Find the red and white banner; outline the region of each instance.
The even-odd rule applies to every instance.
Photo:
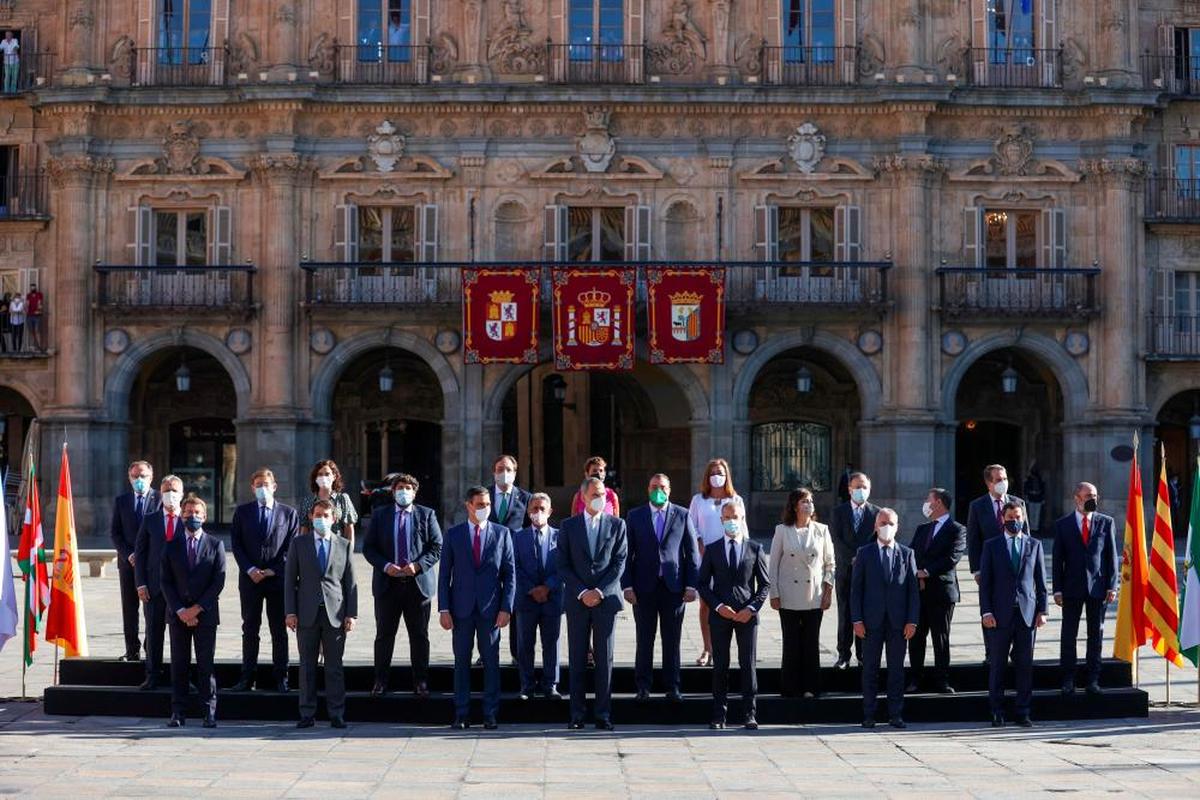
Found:
[[[647,306],[650,364],[695,363],[722,364],[724,359],[725,298],[725,269],[721,267],[695,268],[647,268]]]
[[[482,269],[462,268],[464,359],[467,364],[518,363],[536,364],[538,360],[539,270],[535,268],[501,269]]]
[[[632,370],[634,363],[634,306],[637,269],[554,268],[553,273],[553,306],[555,367],[561,370]]]

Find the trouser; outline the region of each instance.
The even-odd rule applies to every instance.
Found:
[[[5,63],[3,66],[3,93],[16,93],[19,74],[19,63]]]
[[[282,575],[265,579],[256,585],[246,577],[239,581],[242,621],[242,678],[254,680],[257,667],[260,642],[259,638],[264,605],[272,644],[273,677],[277,682],[287,678],[289,655],[288,634],[285,623],[283,580]]]
[[[874,719],[877,707],[878,685],[878,673],[885,648],[887,661],[887,694],[889,717],[895,719],[902,716],[905,684],[904,661],[906,646],[902,626],[891,626],[885,621],[882,625],[868,628],[863,648],[864,656],[862,683],[864,719]]]
[[[166,602],[163,593],[159,592],[151,595],[149,600],[144,604],[145,626],[145,664],[146,676],[153,681],[158,682],[163,662],[164,642],[166,622]]]
[[[18,352],[22,350],[23,344],[24,322],[12,322],[11,326],[13,346],[13,351]]]
[[[782,695],[794,697],[808,691],[815,695],[820,692],[820,646],[819,637],[823,611],[819,608],[808,610],[779,609],[782,638],[782,655],[780,681]]]
[[[614,629],[617,610],[603,604],[594,608],[589,608],[575,598],[570,598],[566,610],[568,637],[570,693],[570,712],[572,721],[584,719],[586,709],[586,689],[584,680],[586,672],[588,652],[590,642],[594,660],[595,717],[597,721],[608,720],[611,716],[611,687]]]
[[[1032,697],[1033,677],[1033,657],[1036,629],[1027,624],[1015,609],[1011,622],[1006,626],[1000,626],[988,630],[990,637],[989,701],[993,715],[1002,715],[1004,703],[1004,674],[1011,649],[1014,671],[1016,694],[1015,710],[1018,718],[1029,715]]]
[[[298,627],[297,640],[299,655],[299,713],[301,718],[313,718],[316,714],[318,701],[317,680],[318,654],[323,651],[327,710],[330,718],[344,717],[346,692],[344,677],[343,662],[346,634],[342,626],[335,626],[330,623],[324,606],[319,609],[315,625]]]
[[[740,681],[743,703],[743,711],[746,718],[756,717],[757,676],[756,671],[756,648],[758,617],[753,615],[748,623],[738,623],[711,612],[709,620],[713,641],[713,720],[723,722],[726,718],[727,708],[728,674],[731,658],[731,644],[736,635],[738,650]]]
[[[1080,617],[1086,611],[1086,670],[1088,683],[1098,683],[1100,675],[1104,623],[1107,605],[1104,598],[1063,598],[1062,623],[1060,642],[1060,661],[1063,682],[1074,681],[1077,659],[1077,639]]]
[[[510,615],[510,619],[507,634],[510,655],[513,662],[519,664],[519,636],[517,622],[517,610],[514,608]]]
[[[35,348],[39,351],[45,349],[42,343],[41,330],[41,314],[36,315],[30,315],[28,318],[28,325],[32,341]]]
[[[141,614],[141,604],[138,596],[134,568],[129,562],[127,556],[118,551],[117,563],[124,639],[124,654],[128,660],[141,659],[141,643],[139,637],[139,618]]]
[[[931,597],[929,592],[922,591],[918,625],[914,636],[908,643],[909,659],[912,671],[911,682],[918,685],[923,677],[927,635],[931,640],[934,657],[934,676],[939,685],[948,684],[950,657],[950,644],[949,635],[955,604],[946,600],[944,596]]]
[[[862,642],[854,636],[850,604],[850,593],[852,570],[848,559],[844,568],[838,567],[835,579],[835,591],[838,605],[837,624],[837,647],[839,660],[849,662],[852,643],[855,657],[858,661],[862,662]]]
[[[522,690],[533,691],[535,686],[534,660],[536,639],[540,634],[542,651],[542,671],[541,690],[548,693],[558,683],[560,670],[559,647],[562,613],[561,607],[557,602],[550,601],[539,605],[536,609],[523,608],[519,616],[514,617],[518,627],[516,634],[518,642],[518,660]]]
[[[473,649],[477,646],[484,667],[484,687],[483,710],[485,719],[494,719],[498,711],[500,699],[500,675],[499,652],[500,629],[496,627],[495,615],[488,617],[477,612],[468,617],[457,617],[453,618],[452,643],[454,658],[454,697],[456,717],[460,719],[469,719],[469,711]]]
[[[189,689],[188,674],[194,648],[198,688],[201,702],[207,714],[215,716],[217,704],[216,685],[213,669],[217,627],[213,626],[203,626],[189,627],[172,614],[170,625],[171,676],[172,688],[172,714],[185,716]]]
[[[671,592],[660,578],[654,591],[644,596],[639,594],[633,608],[636,633],[635,680],[638,691],[650,692],[652,684],[654,645],[658,630],[661,629],[662,645],[662,673],[663,687],[667,693],[679,693],[681,681],[681,659],[680,648],[685,605],[682,592]]]
[[[376,682],[387,685],[399,623],[403,619],[409,640],[411,666],[414,684],[427,681],[430,649],[428,629],[431,611],[431,600],[424,596],[415,580],[392,581],[381,595],[377,596],[375,605],[376,635],[374,643],[374,665]]]

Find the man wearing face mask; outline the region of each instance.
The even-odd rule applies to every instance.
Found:
[[[144,607],[146,631],[145,681],[138,687],[144,691],[158,688],[162,666],[167,609],[161,586],[161,564],[163,549],[178,535],[183,536],[183,525],[181,517],[182,480],[174,475],[167,475],[160,483],[161,509],[144,517],[136,538],[134,566],[138,596]]]
[[[660,473],[651,477],[648,488],[649,504],[632,509],[628,515],[628,559],[621,581],[625,600],[632,605],[636,628],[635,677],[638,701],[648,701],[652,681],[654,644],[658,627],[662,632],[662,675],[668,700],[681,703],[681,657],[680,652],[685,603],[695,600],[700,557],[696,539],[687,522],[687,509],[669,502],[671,487],[669,476]]]
[[[514,606],[516,613],[512,625],[517,625],[518,661],[521,680],[521,700],[528,700],[535,691],[534,653],[536,639],[540,634],[542,650],[541,692],[548,698],[561,699],[557,686],[560,671],[559,640],[563,607],[563,592],[557,569],[558,529],[550,527],[551,499],[547,494],[539,493],[531,495],[528,514],[531,524],[514,535],[515,579],[516,588]]]
[[[1018,500],[1010,500],[1002,507],[1004,534],[988,540],[983,546],[979,573],[981,622],[990,641],[989,696],[993,727],[1004,726],[1004,675],[1011,650],[1016,692],[1015,706],[1017,723],[1023,727],[1031,727],[1030,712],[1033,684],[1033,655],[1036,630],[1044,625],[1047,619],[1047,594],[1044,577],[1043,549],[1040,541],[1028,535],[1024,515],[1024,505]]]
[[[984,468],[983,475],[987,488],[986,494],[973,500],[969,506],[967,525],[967,542],[969,567],[976,582],[980,584],[981,555],[985,542],[1003,535],[1004,527],[1002,508],[1009,501],[1023,502],[1020,498],[1008,493],[1009,483],[1005,466],[993,464]],[[985,663],[990,663],[990,640],[985,631],[984,637],[985,649]],[[1029,535],[1028,525],[1022,513],[1024,535]]]
[[[953,695],[954,691],[949,682],[950,646],[949,635],[955,607],[960,598],[957,567],[966,551],[966,529],[952,518],[950,512],[953,503],[950,491],[934,487],[928,494],[921,510],[928,521],[917,528],[911,543],[915,555],[920,592],[920,618],[916,634],[909,642],[910,682],[906,692],[915,693],[920,687],[924,667],[926,636],[931,637],[934,655],[934,673],[936,692]]]
[[[286,558],[292,540],[299,530],[299,515],[294,508],[275,500],[277,485],[273,471],[263,468],[252,474],[250,484],[256,499],[236,507],[231,524],[231,545],[239,570],[238,584],[242,619],[242,656],[241,677],[232,689],[236,691],[248,691],[255,686],[260,641],[259,637],[264,605],[271,639],[274,689],[282,694],[288,692],[289,643],[285,622],[283,582]]]
[[[1060,645],[1060,665],[1062,669],[1062,694],[1067,695],[1074,693],[1077,655],[1077,636],[1080,617],[1086,608],[1086,651],[1087,691],[1091,696],[1103,693],[1099,685],[1104,620],[1108,604],[1116,600],[1120,571],[1114,521],[1110,516],[1097,512],[1098,492],[1093,484],[1081,481],[1074,492],[1075,511],[1054,522],[1055,539],[1052,557],[1052,578],[1054,601],[1063,611]]]
[[[173,537],[163,550],[160,567],[162,591],[166,602],[171,644],[172,713],[168,727],[183,727],[188,703],[188,674],[194,648],[199,698],[205,712],[203,728],[215,728],[216,688],[213,666],[217,628],[220,622],[218,600],[225,583],[225,551],[221,541],[205,532],[206,503],[193,495],[182,502],[183,531]]]
[[[528,491],[515,485],[516,474],[518,465],[516,458],[510,455],[500,455],[493,464],[494,485],[492,490],[491,521],[508,527],[514,534],[524,527],[530,496]],[[510,654],[514,663],[518,663],[519,659],[517,636],[519,627],[515,614],[508,633]]]
[[[111,540],[116,550],[124,637],[124,652],[121,661],[142,661],[139,633],[139,607],[138,582],[135,574],[136,546],[137,535],[144,519],[158,513],[161,503],[158,493],[152,488],[153,470],[147,461],[134,461],[127,472],[131,490],[115,497],[110,529]]]
[[[392,481],[393,502],[372,512],[370,527],[363,539],[363,555],[373,568],[372,592],[375,600],[376,637],[374,643],[374,663],[375,679],[371,694],[379,697],[387,692],[394,647],[400,620],[404,620],[408,637],[415,695],[428,698],[429,639],[428,630],[432,599],[437,588],[433,573],[442,553],[442,534],[434,509],[415,504],[419,483],[414,476],[399,472]]]
[[[887,654],[888,678],[887,694],[890,726],[902,729],[907,727],[902,716],[905,684],[904,663],[906,644],[915,634],[920,612],[920,600],[915,555],[910,548],[897,542],[898,516],[891,508],[880,508],[876,518],[876,541],[863,546],[856,554],[851,589],[851,612],[855,636],[864,640],[862,683],[864,710],[863,728],[874,728],[878,689],[878,673],[885,647]]]
[[[586,689],[584,685],[589,640],[593,647],[595,664],[594,679],[596,728],[611,731],[611,681],[615,618],[622,608],[620,580],[626,564],[628,546],[625,522],[618,517],[605,513],[606,493],[603,481],[597,477],[584,480],[579,492],[586,505],[585,513],[565,519],[560,530],[557,571],[564,584],[565,609],[568,629],[570,687],[570,730],[582,729],[584,724]]]
[[[873,540],[879,507],[869,502],[871,483],[869,477],[861,472],[853,472],[848,481],[850,500],[835,507],[831,513],[830,529],[835,547],[835,590],[838,608],[838,635],[837,639],[838,659],[834,666],[838,669],[845,669],[849,667],[852,643],[856,661],[862,666],[862,640],[854,636],[850,610],[850,593],[854,557],[858,550]]]
[[[477,641],[484,668],[484,729],[496,730],[500,696],[499,631],[509,624],[515,595],[514,573],[515,567],[511,531],[505,526],[488,521],[491,514],[490,492],[485,487],[477,486],[468,490],[465,500],[468,521],[454,526],[447,531],[438,574],[438,601],[440,624],[443,629],[453,633],[455,719],[451,727],[460,730],[469,727],[469,715],[472,653]]]

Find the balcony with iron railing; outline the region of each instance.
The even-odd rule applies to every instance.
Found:
[[[0,222],[15,220],[44,220],[49,218],[49,190],[47,176],[42,173],[32,174],[18,173],[0,176]]]
[[[968,86],[1007,89],[1062,88],[1062,48],[1048,49],[1013,47],[1009,48],[967,48],[965,72]]]
[[[1195,58],[1190,53],[1156,54],[1146,51],[1142,57],[1142,72],[1146,88],[1160,91],[1173,96],[1193,96],[1200,95],[1200,58]]]
[[[1200,314],[1151,315],[1147,316],[1147,358],[1151,360],[1200,360]]]
[[[1146,179],[1145,220],[1149,222],[1178,223],[1193,224],[1200,223],[1200,178],[1179,178],[1168,176],[1156,176]]]
[[[16,67],[15,74],[6,81],[0,83],[0,96],[22,93],[40,88],[50,82],[54,67],[54,54],[48,51],[38,52],[20,53]],[[10,74],[5,66],[5,73],[6,77]]]
[[[112,313],[178,312],[183,311],[220,312],[233,315],[250,315],[256,310],[254,290],[256,269],[253,265],[131,266],[97,264],[94,268],[98,277],[97,307]]]
[[[1099,313],[1098,284],[1100,269],[1094,266],[1090,268],[1030,268],[1008,269],[965,267],[942,267],[936,270],[939,288],[939,310],[944,318],[962,320],[1027,319],[1087,319]]]
[[[560,84],[640,84],[644,82],[645,74],[644,66],[645,46],[630,44],[551,44],[546,44],[547,54],[548,82]]]
[[[854,46],[764,46],[761,51],[761,81],[767,85],[808,87],[853,85],[857,80],[858,58],[858,48]]]
[[[228,54],[226,47],[134,47],[133,52],[134,67],[133,84],[139,86],[170,87],[215,87],[224,86],[228,79],[225,69]]]
[[[429,80],[429,68],[431,61],[432,48],[428,45],[387,45],[374,43],[353,45],[334,45],[334,83],[349,85],[372,85],[389,86],[426,84]]]

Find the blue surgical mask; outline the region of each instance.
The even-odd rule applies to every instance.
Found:
[[[855,503],[860,504],[866,503],[870,495],[870,488],[860,487],[851,490],[850,494],[851,498]]]
[[[255,489],[255,496],[259,503],[264,504],[270,504],[274,495],[274,489],[264,486],[260,486]]]
[[[394,494],[396,504],[403,508],[411,505],[414,499],[414,492],[410,489],[395,489]]]
[[[202,529],[204,522],[199,516],[192,516],[185,519],[185,526],[191,531],[195,532]]]
[[[1014,534],[1020,533],[1023,528],[1023,523],[1019,520],[1005,520],[1005,526],[1006,530]]]
[[[740,530],[740,526],[738,521],[734,519],[723,520],[723,528],[726,534],[731,536],[738,534]]]
[[[134,492],[138,494],[144,494],[147,490],[149,486],[149,483],[147,479],[140,477],[132,479],[131,484]]]
[[[321,536],[325,536],[329,533],[331,526],[329,520],[324,517],[315,517],[312,521],[312,527],[314,531]]]

